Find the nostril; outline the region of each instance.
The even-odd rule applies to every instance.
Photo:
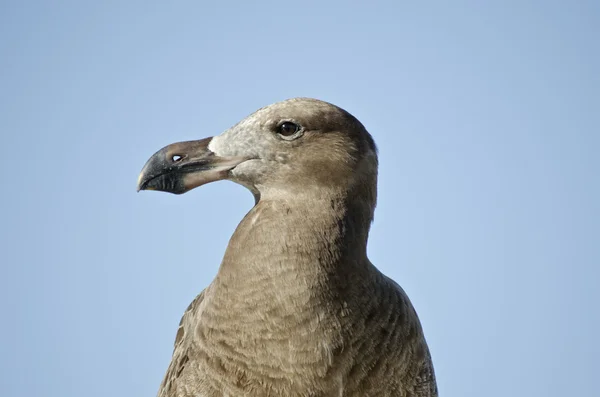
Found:
[[[172,156],[172,160],[173,162],[177,162],[181,160],[182,160],[183,156],[179,155],[174,155]]]

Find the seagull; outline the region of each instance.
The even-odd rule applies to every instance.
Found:
[[[261,108],[218,136],[168,145],[154,154],[144,166],[138,180],[138,190],[153,190],[181,194],[213,181],[229,180],[245,186],[254,195],[255,203],[233,233],[215,278],[192,302],[183,315],[176,335],[172,359],[158,393],[158,397],[281,397],[433,397],[438,395],[432,360],[417,313],[403,289],[374,266],[367,257],[367,241],[376,203],[378,158],[374,140],[361,123],[348,112],[330,103],[308,98],[293,98]]]

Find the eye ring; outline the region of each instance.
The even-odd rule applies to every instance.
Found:
[[[295,139],[301,136],[302,128],[297,124],[291,121],[284,121],[277,126],[276,131],[278,135],[282,138],[286,140],[290,140]]]

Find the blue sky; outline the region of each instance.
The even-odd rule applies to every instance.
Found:
[[[250,193],[228,181],[208,185],[182,196],[135,191],[136,178],[147,158],[167,143],[216,135],[260,107],[289,97],[309,96],[335,103],[357,116],[374,136],[380,152],[379,202],[369,242],[370,260],[404,287],[420,315],[433,356],[442,396],[555,396],[595,394],[599,365],[600,194],[598,149],[600,145],[600,5],[592,1],[452,2],[280,2],[4,1],[0,3],[0,126],[2,136],[0,249],[2,253],[0,287],[0,389],[3,396],[154,396],[169,361],[178,322],[186,306],[214,277],[232,231],[254,202]]]

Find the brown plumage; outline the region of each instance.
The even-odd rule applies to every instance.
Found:
[[[437,392],[432,362],[418,317],[404,291],[372,265],[366,255],[367,240],[376,200],[377,158],[374,142],[361,123],[347,112],[333,105],[312,99],[296,98],[263,108],[215,138],[166,146],[150,159],[140,175],[139,188],[181,193],[213,180],[228,179],[249,187],[257,202],[234,231],[215,279],[191,304],[183,316],[176,338],[172,360],[158,393],[159,397],[284,396],[296,397],[436,396]]]

